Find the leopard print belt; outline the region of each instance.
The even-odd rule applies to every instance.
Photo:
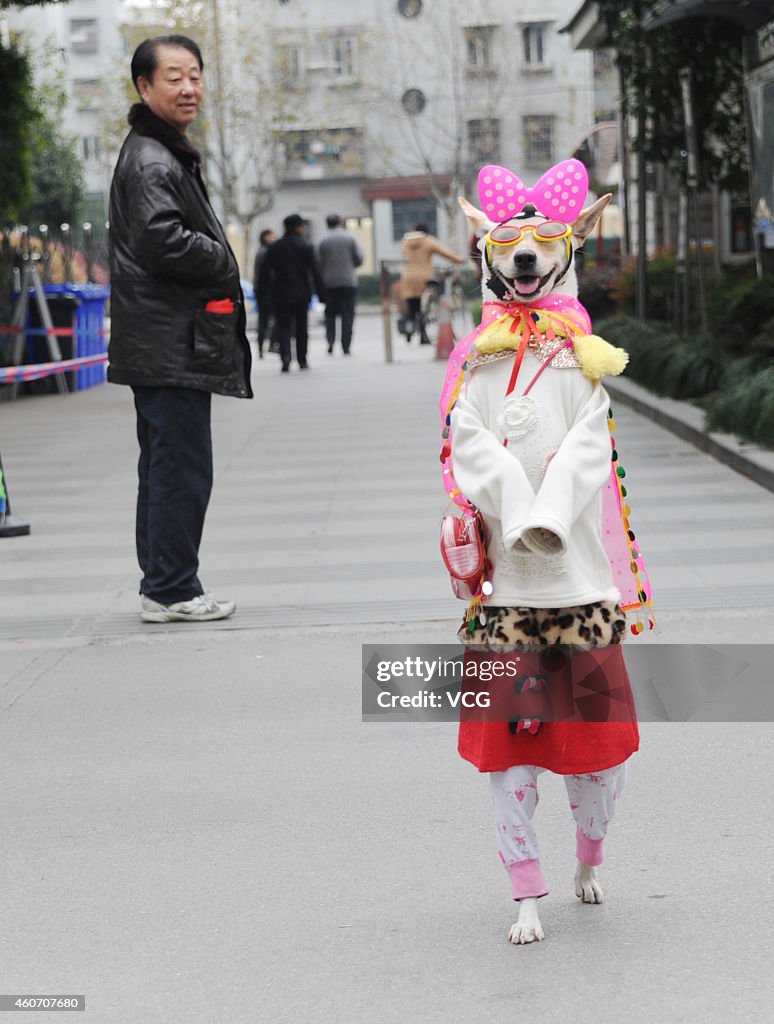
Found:
[[[563,608],[485,607],[486,621],[483,625],[477,619],[474,631],[468,631],[468,624],[464,622],[458,631],[458,636],[464,645],[473,649],[507,652],[540,649],[547,646],[564,645],[585,649],[620,643],[626,630],[626,620],[620,605],[615,602],[597,602],[592,604]]]

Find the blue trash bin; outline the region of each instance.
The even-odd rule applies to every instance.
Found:
[[[78,357],[102,354],[106,351],[105,337],[103,333],[106,302],[110,295],[109,285],[65,283],[44,285],[45,296],[70,298],[77,303],[74,327],[74,356]],[[105,382],[107,364],[103,362],[77,370],[75,374],[76,390],[83,390]]]

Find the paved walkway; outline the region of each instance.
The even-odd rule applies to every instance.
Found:
[[[444,505],[437,458],[439,427],[436,400],[443,368],[423,349],[396,339],[396,364],[385,366],[379,317],[360,317],[354,356],[326,355],[319,326],[312,343],[312,371],[280,375],[274,356],[257,363],[255,401],[214,399],[216,480],[201,553],[202,579],[209,590],[238,599],[239,613],[220,629],[455,618],[459,611],[437,557],[437,524]],[[137,570],[132,546],[136,455],[130,391],[105,385],[76,395],[27,398],[0,406],[0,440],[15,513],[32,521],[31,537],[3,539],[0,551],[0,591],[4,596],[0,638],[110,637],[148,631],[137,620]],[[679,612],[774,608],[774,498],[770,493],[621,405],[616,408],[619,447],[627,473],[635,526],[645,552],[664,626]],[[152,630],[186,630],[177,624]]]
[[[234,620],[206,627],[141,625],[132,545],[135,447],[130,394],[117,386],[0,405],[0,444],[16,513],[32,521],[31,537],[0,540],[0,813],[4,825],[0,901],[1,991],[86,993],[88,1019],[103,1024],[283,1024],[340,1022],[474,1024],[512,1021],[655,1024],[769,1023],[774,997],[769,960],[773,746],[771,724],[648,724],[609,843],[605,906],[583,908],[572,894],[573,830],[560,779],[542,779],[539,831],[551,892],[541,913],[549,936],[538,948],[516,949],[504,941],[514,910],[494,849],[487,783],[456,757],[453,724],[363,724],[360,715],[360,644],[451,641],[459,614],[437,556],[437,523],[444,505],[437,460],[440,364],[396,338],[396,365],[384,366],[378,319],[360,317],[352,359],[326,355],[319,325],[313,335],[310,373],[282,375],[273,359],[256,366],[257,401],[215,401],[216,481],[202,554],[205,585],[240,602]],[[774,597],[774,496],[623,407],[618,409],[618,440],[657,600],[662,641],[770,640]]]

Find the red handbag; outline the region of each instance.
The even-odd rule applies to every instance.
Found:
[[[486,554],[485,531],[484,524],[480,513],[459,516],[449,512],[443,516],[441,522],[440,548],[443,560],[450,574],[452,589],[456,597],[468,601],[481,595],[488,567]]]

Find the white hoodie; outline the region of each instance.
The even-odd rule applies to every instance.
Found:
[[[465,496],[481,510],[489,531],[488,555],[494,567],[493,593],[485,602],[493,606],[562,607],[620,599],[601,539],[602,491],[611,469],[611,442],[606,420],[610,401],[602,385],[585,378],[577,366],[547,367],[526,397],[520,397],[543,363],[528,347],[504,418],[504,398],[513,366],[513,357],[501,358],[475,366],[452,411],[452,457],[455,480]]]

